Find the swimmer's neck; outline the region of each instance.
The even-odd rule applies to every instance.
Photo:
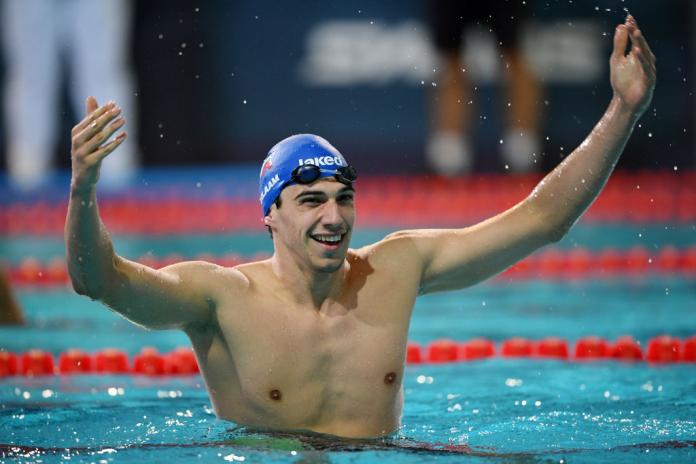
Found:
[[[350,265],[348,260],[344,259],[342,265],[336,270],[331,272],[310,267],[306,262],[290,254],[276,250],[270,261],[271,269],[282,286],[288,293],[297,307],[310,307],[318,312],[328,304],[338,299],[343,292]]]

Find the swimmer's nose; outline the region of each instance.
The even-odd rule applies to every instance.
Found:
[[[338,203],[335,201],[329,201],[324,204],[322,214],[322,223],[325,227],[333,232],[337,232],[341,231],[344,222],[343,218],[340,213],[340,209]]]

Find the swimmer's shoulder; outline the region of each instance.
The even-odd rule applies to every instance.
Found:
[[[185,282],[210,290],[214,293],[215,289],[224,288],[229,290],[236,289],[242,289],[248,286],[248,280],[246,275],[238,269],[244,265],[232,267],[226,267],[215,263],[199,260],[197,261],[184,261],[166,267],[161,270],[178,275],[184,283]]]
[[[416,266],[420,264],[421,260],[421,255],[418,249],[417,241],[424,231],[416,230],[403,230],[395,232],[389,234],[379,241],[355,250],[350,250],[351,255],[358,259],[369,261],[372,266],[401,267],[412,265]]]

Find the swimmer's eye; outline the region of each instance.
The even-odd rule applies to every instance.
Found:
[[[354,195],[352,194],[343,194],[345,195],[340,195],[337,199],[338,202],[344,204],[348,204],[353,203],[354,199]]]
[[[298,202],[302,205],[304,205],[315,206],[320,204],[324,201],[318,197],[304,197]]]

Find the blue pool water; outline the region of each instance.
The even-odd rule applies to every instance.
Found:
[[[362,444],[312,438],[302,442],[250,432],[215,418],[199,376],[160,378],[125,376],[86,376],[0,379],[0,462],[265,462],[461,462],[465,445],[471,448],[466,462],[632,462],[638,459],[655,462],[696,461],[696,364],[649,365],[612,362],[579,363],[532,360],[499,359],[444,365],[411,365],[404,376],[405,404],[402,427],[392,441]],[[649,338],[664,333],[684,338],[696,334],[696,285],[691,278],[648,275],[643,277],[565,282],[493,280],[464,291],[429,295],[418,300],[408,339],[424,343],[443,337],[461,340],[484,335],[497,341],[513,336],[537,338],[553,335],[573,341],[588,334],[612,339],[629,333],[645,345]],[[0,346],[17,353],[36,346],[57,353],[73,346],[93,351],[108,346],[121,348],[132,355],[147,345],[166,351],[187,343],[185,335],[170,331],[149,332],[131,325],[97,303],[75,295],[67,287],[47,290],[22,289],[17,293],[30,321],[24,328],[0,328]],[[166,247],[161,239],[118,238],[131,246],[132,257],[156,248],[158,255],[173,252],[193,255],[198,239],[180,237]],[[260,237],[232,238],[231,248],[256,252],[268,242]],[[60,252],[60,244],[47,240],[32,248],[45,258]],[[20,239],[11,244],[6,238],[4,246],[15,250]],[[369,240],[380,233],[369,233],[359,240]],[[592,232],[581,227],[574,237]]]

